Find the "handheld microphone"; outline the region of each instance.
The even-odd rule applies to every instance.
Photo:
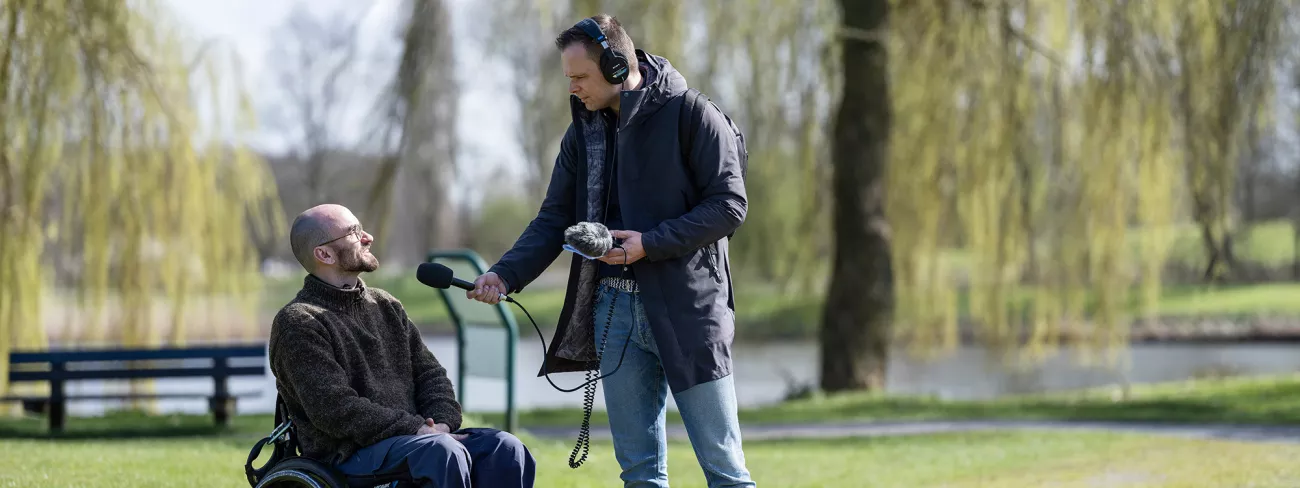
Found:
[[[468,291],[474,290],[475,286],[473,283],[454,277],[454,272],[448,267],[442,264],[425,262],[419,265],[417,269],[417,279],[420,283],[433,288],[446,289],[452,286]],[[501,299],[508,302],[514,302],[514,299],[504,294],[500,294]]]
[[[604,224],[597,222],[581,222],[566,229],[564,235],[566,245],[565,249],[583,256],[589,259],[596,259],[602,257],[615,246],[614,239],[608,228]]]

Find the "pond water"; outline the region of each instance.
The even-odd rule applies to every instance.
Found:
[[[1012,373],[989,363],[987,354],[977,347],[966,347],[942,358],[928,362],[897,355],[890,360],[887,390],[893,393],[931,395],[949,399],[984,399],[1010,394],[1115,385],[1122,379],[1118,373],[1104,369],[1078,366],[1062,354],[1030,372]],[[1133,346],[1128,381],[1135,383],[1180,380],[1211,372],[1229,372],[1235,374],[1267,374],[1300,371],[1300,350],[1293,344],[1237,344],[1221,345],[1153,344]],[[740,344],[734,354],[738,402],[745,407],[780,401],[792,385],[815,383],[819,353],[813,341],[778,344]],[[583,392],[561,393],[537,375],[542,351],[535,337],[524,336],[517,347],[517,408],[556,407],[581,407]],[[230,381],[232,393],[262,392],[260,396],[239,400],[239,413],[273,412],[274,379],[269,375],[263,378],[240,378]],[[472,378],[468,382],[467,411],[500,411],[505,408],[504,381]],[[425,338],[426,344],[448,370],[454,384],[458,380],[454,337],[438,336]],[[172,379],[154,381],[158,392],[212,392],[210,380]],[[160,400],[157,407],[164,412],[206,413],[205,400]],[[88,381],[70,384],[70,394],[123,390],[125,382]],[[115,406],[117,402],[83,401],[68,404],[71,415],[95,415]],[[551,379],[561,387],[572,388],[586,379],[581,373],[551,374]],[[599,391],[595,408],[603,408]],[[669,408],[676,408],[669,396]]]

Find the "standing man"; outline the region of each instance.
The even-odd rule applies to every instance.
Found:
[[[742,223],[748,210],[743,177],[744,139],[712,103],[686,104],[687,83],[666,59],[639,51],[615,18],[598,14],[562,32],[556,40],[571,96],[572,123],[566,131],[540,211],[507,254],[476,281],[469,298],[497,304],[500,293],[517,293],[539,276],[561,253],[566,228],[579,222],[602,222],[622,244],[596,261],[573,256],[564,306],[544,364],[544,373],[591,371],[599,358],[599,372],[606,376],[618,366],[626,341],[631,341],[616,373],[601,381],[616,455],[626,487],[668,487],[665,421],[667,391],[672,392],[709,487],[754,487],[743,454],[732,371],[731,350],[734,332],[734,305],[727,239]],[[679,121],[684,115],[691,124],[683,128]],[[602,352],[602,338],[608,325],[608,337]]]

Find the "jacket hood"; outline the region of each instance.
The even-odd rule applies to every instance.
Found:
[[[684,93],[688,87],[685,77],[665,58],[647,53],[641,49],[635,50],[639,68],[644,78],[641,89],[622,91],[620,126],[631,126],[654,114],[668,101]],[[571,103],[575,117],[589,118],[597,114],[587,110],[576,96],[571,96]]]

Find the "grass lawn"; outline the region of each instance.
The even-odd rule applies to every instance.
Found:
[[[1243,287],[1233,287],[1217,289],[1209,289],[1198,287],[1174,287],[1165,291],[1160,305],[1162,316],[1196,316],[1201,315],[1224,316],[1246,316],[1260,314],[1300,316],[1300,287],[1300,283],[1270,283]]]
[[[886,487],[946,486],[951,487],[1104,486],[1097,483],[1126,482],[1159,487],[1200,486],[1287,486],[1284,482],[1300,474],[1300,466],[1292,462],[1300,453],[1300,445],[1274,445],[1102,433],[1016,432],[983,432],[883,438],[749,442],[746,446],[747,463],[760,486],[785,487],[873,486]],[[112,439],[0,439],[0,486],[62,486],[95,487],[178,486],[247,487],[241,468],[256,435],[223,434],[210,436]],[[617,484],[618,469],[608,442],[594,442],[586,464],[575,471],[567,467],[571,443],[523,437],[538,460],[538,487],[605,487]],[[689,444],[672,441],[668,463],[673,486],[705,487]]]
[[[1017,420],[1069,420],[1300,425],[1300,374],[1195,380],[1132,386],[1128,400],[1117,400],[1111,388],[1014,396],[988,401],[952,401],[921,397],[892,396],[864,393],[819,396],[772,405],[741,410],[740,417],[744,424],[815,423],[850,421],[994,419]],[[579,409],[545,409],[520,412],[520,426],[576,426],[582,417]],[[593,411],[592,425],[607,424],[604,411]],[[484,421],[494,425],[503,425],[501,415],[482,414]],[[670,410],[667,421],[680,424],[680,416]]]

